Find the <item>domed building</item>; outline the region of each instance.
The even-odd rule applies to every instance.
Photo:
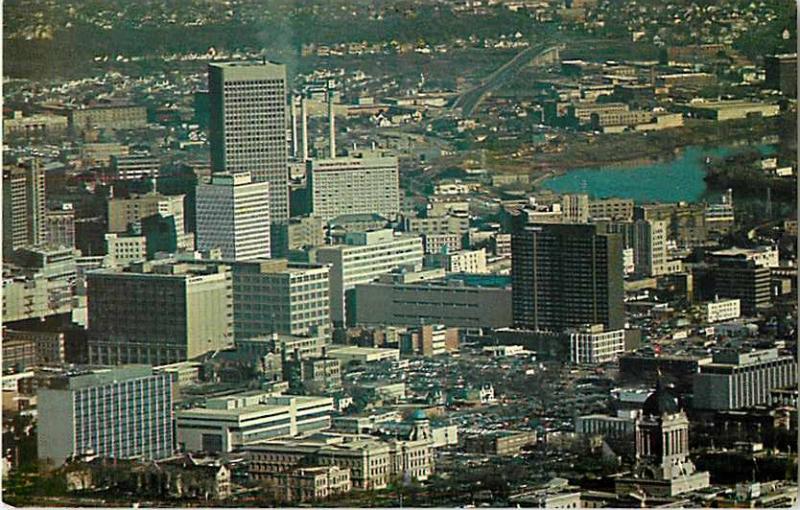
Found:
[[[635,439],[636,461],[633,477],[618,479],[616,483],[616,492],[620,495],[635,493],[643,493],[652,497],[669,497],[706,488],[710,485],[709,472],[698,472],[689,458],[689,421],[678,400],[659,377],[655,392],[645,400],[640,417],[635,422]]]

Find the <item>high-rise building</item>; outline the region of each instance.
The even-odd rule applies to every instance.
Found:
[[[381,275],[386,274],[402,266],[412,266],[417,269],[421,268],[423,260],[423,249],[421,237],[405,235],[396,236],[391,229],[383,229],[378,231],[350,233],[345,236],[345,244],[318,248],[311,252],[316,262],[331,264],[330,279],[330,291],[331,313],[334,324],[342,324],[348,316],[345,304],[345,294],[353,291],[356,285],[374,281]]]
[[[266,336],[272,333],[307,336],[328,336],[331,328],[329,287],[329,267],[325,265],[290,263],[285,259],[274,259],[262,261],[231,262],[233,277],[233,300],[234,336],[236,340]]]
[[[37,396],[38,423],[37,436],[39,459],[52,461],[56,466],[75,456],[90,455],[119,459],[134,458],[157,460],[171,456],[174,452],[172,396],[172,380],[169,374],[154,374],[150,366],[127,366],[72,375],[67,374],[56,377],[44,388],[39,389]]]
[[[275,223],[285,221],[289,215],[287,123],[286,114],[286,70],[284,65],[270,62],[215,62],[209,64],[210,140],[212,171],[234,173],[250,171],[254,182],[268,182],[270,194],[269,204],[271,221]]]
[[[362,153],[349,157],[343,157],[332,159],[312,160],[308,162],[309,185],[311,192],[312,214],[327,221],[342,215],[376,213],[390,219],[396,217],[399,212],[399,183],[397,158],[392,156],[366,154]]]
[[[634,272],[639,275],[654,276],[659,276],[667,273],[667,248],[668,222],[663,220],[635,220],[637,221],[608,225],[611,231],[618,232],[623,235],[624,247],[632,249],[633,253]]]
[[[566,223],[585,223],[589,221],[589,196],[586,194],[566,194],[561,197],[562,221]]]
[[[31,160],[26,163],[4,167],[3,172],[3,251],[5,256],[21,247],[41,244],[45,242],[47,237],[45,218],[46,211],[45,188],[45,176],[43,170],[37,161]]]
[[[712,269],[713,285],[715,295],[721,298],[736,298],[740,300],[741,311],[743,315],[753,316],[757,314],[758,310],[770,306],[771,302],[771,268],[757,265],[755,261],[742,258],[729,257],[719,259],[718,265]]]
[[[765,82],[765,86],[770,89],[779,90],[786,96],[796,98],[797,96],[797,53],[791,54],[782,54],[765,56],[764,61],[766,77]]]
[[[252,182],[250,172],[226,173],[213,174],[209,183],[198,185],[196,196],[197,217],[197,246],[199,250],[221,249],[223,259],[244,260],[270,257],[270,184],[266,182]]]
[[[111,364],[142,363],[158,365],[185,361],[208,352],[229,347],[233,342],[233,295],[231,271],[226,265],[167,261],[135,263],[122,271],[102,269],[87,273],[87,291],[89,334],[89,362],[95,364]]]
[[[512,236],[512,306],[515,326],[526,329],[557,331],[589,324],[602,324],[608,331],[624,328],[622,240],[618,234],[604,233],[594,224],[535,224],[523,227]]]

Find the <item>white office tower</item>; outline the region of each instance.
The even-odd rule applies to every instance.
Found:
[[[271,222],[282,222],[289,218],[288,195],[288,149],[286,140],[287,124],[286,85],[286,70],[284,65],[266,62],[213,62],[208,67],[210,114],[209,136],[213,172],[251,172],[254,182],[269,182],[271,195],[269,200]]]
[[[270,185],[266,182],[252,182],[250,172],[242,173],[216,173],[212,175],[210,182],[198,185],[196,198],[197,236],[197,246],[199,250],[220,249],[224,259],[245,260],[270,257]]]
[[[307,173],[309,179],[312,202],[312,214],[327,221],[342,215],[376,213],[386,218],[393,219],[399,214],[400,200],[398,162],[397,157],[367,152],[340,158],[312,160],[308,162]]]

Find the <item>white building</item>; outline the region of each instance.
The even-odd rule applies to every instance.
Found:
[[[348,233],[345,238],[345,244],[327,247],[316,248],[313,252],[317,262],[331,264],[330,283],[331,316],[334,323],[344,323],[346,318],[345,293],[354,289],[356,285],[372,282],[380,276],[404,266],[420,270],[423,259],[422,240],[418,236],[397,235],[390,229],[382,229],[377,231]]]
[[[207,399],[204,408],[181,410],[176,413],[177,442],[182,451],[229,452],[235,448],[265,440],[292,437],[302,434],[317,432],[329,428],[331,423],[330,415],[333,410],[333,400],[329,397],[282,395],[274,395],[260,391],[251,392]]]
[[[597,364],[615,361],[620,354],[624,352],[625,338],[624,330],[603,331],[603,325],[594,325],[583,329],[570,333],[570,357],[572,363],[581,364]]]
[[[109,267],[123,267],[132,262],[144,261],[147,257],[146,240],[146,236],[124,235],[111,233],[105,235],[107,257],[106,260]]]
[[[58,376],[48,388],[40,388],[37,395],[38,423],[37,438],[39,459],[52,461],[58,466],[71,457],[90,454],[121,459],[136,457],[155,460],[171,456],[174,452],[172,428],[172,380],[168,374],[154,374],[150,366],[129,366],[112,369],[104,369],[82,374]]]
[[[738,318],[741,316],[740,299],[726,299],[724,300],[717,300],[713,302],[706,303],[705,307],[706,311],[706,321],[710,323],[725,321]]]
[[[309,187],[311,195],[312,215],[327,221],[342,215],[376,213],[386,218],[394,219],[400,211],[398,161],[395,156],[375,155],[361,153],[350,157],[314,160],[308,162]]]
[[[270,202],[269,186],[267,182],[252,182],[250,172],[214,174],[209,183],[198,185],[196,198],[197,216],[197,246],[199,250],[221,249],[222,257],[237,260],[244,260],[270,257]]]
[[[452,252],[433,253],[427,256],[428,260],[437,267],[444,268],[447,272],[458,273],[488,273],[486,261],[486,254],[484,249],[478,250],[463,250]]]

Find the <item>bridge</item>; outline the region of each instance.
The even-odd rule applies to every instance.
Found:
[[[504,83],[521,69],[529,64],[536,66],[552,64],[560,61],[559,50],[563,49],[564,45],[550,45],[543,43],[526,48],[520,52],[498,69],[482,80],[479,85],[465,92],[458,97],[451,107],[454,110],[460,109],[463,117],[469,117],[485,97],[489,93]]]

